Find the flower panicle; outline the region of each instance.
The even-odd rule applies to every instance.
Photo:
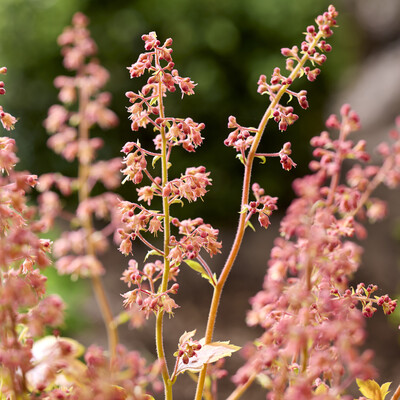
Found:
[[[245,354],[247,361],[234,377],[235,384],[242,386],[253,376],[263,377],[271,394],[276,397],[295,396],[307,392],[311,397],[323,391],[326,395],[340,396],[353,379],[372,379],[377,374],[371,363],[373,353],[369,350],[361,351],[365,337],[364,318],[371,318],[380,307],[387,316],[396,310],[397,301],[388,295],[375,295],[379,289],[377,285],[360,283],[354,288],[350,286],[351,280],[360,265],[362,248],[352,240],[356,236],[359,240],[366,236],[364,224],[366,217],[372,222],[385,216],[386,210],[381,200],[372,198],[373,192],[381,183],[392,187],[398,185],[399,168],[398,161],[400,134],[396,128],[389,133],[395,144],[380,144],[377,151],[383,159],[380,165],[365,164],[370,160],[364,141],[353,142],[349,136],[360,128],[359,115],[346,104],[340,109],[340,117],[332,115],[326,121],[327,129],[340,132],[337,138],[326,130],[311,140],[315,160],[310,163],[312,175],[295,180],[293,185],[297,198],[293,201],[281,223],[281,237],[275,240],[265,277],[262,290],[250,300],[252,308],[246,317],[249,325],[260,325],[265,331],[257,341],[246,348]],[[343,174],[343,163],[347,159],[356,164],[347,173]],[[265,194],[255,183],[253,190],[256,199]],[[328,377],[340,371],[335,382]],[[288,380],[292,382],[290,386],[279,384]]]

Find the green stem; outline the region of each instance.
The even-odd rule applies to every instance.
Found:
[[[162,362],[162,376],[164,385],[165,399],[168,400],[172,400],[172,383],[170,379],[163,344],[163,323],[164,309],[158,309],[156,317],[156,346],[158,359]],[[164,253],[163,257],[164,265],[162,280],[159,290],[160,293],[166,292],[168,288],[168,284],[170,268],[169,252],[170,232],[170,212],[168,200],[168,197],[162,197],[164,220]],[[168,182],[168,170],[167,141],[165,127],[161,126],[160,132],[162,140],[161,163],[162,161],[162,187],[164,188]],[[159,83],[158,105],[160,112],[160,118],[165,118],[165,114],[162,95],[162,83],[160,78]],[[160,72],[160,74],[162,70],[159,62],[159,57],[156,49],[156,65]]]
[[[240,248],[243,238],[246,225],[246,213],[241,213],[239,221],[236,236],[229,255],[215,287],[209,313],[205,338],[205,345],[211,342],[215,324],[217,312],[223,288],[231,270]],[[240,210],[248,203],[250,188],[251,175],[254,159],[260,142],[268,122],[275,108],[290,85],[283,85],[277,93],[275,97],[265,112],[261,120],[248,155],[245,165],[242,194],[242,198]],[[207,366],[206,363],[200,372],[196,391],[195,400],[201,400],[203,392]],[[309,54],[304,54],[295,68],[294,68],[289,77],[293,81],[297,78],[302,68],[309,58]],[[310,45],[310,49],[314,48],[322,37],[322,33],[320,31],[314,39],[313,43]]]

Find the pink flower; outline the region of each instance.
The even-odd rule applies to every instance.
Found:
[[[17,121],[17,119],[10,114],[1,110],[0,112],[0,116],[1,122],[4,128],[9,131],[14,129],[14,126]]]

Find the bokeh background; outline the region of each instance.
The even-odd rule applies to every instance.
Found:
[[[182,76],[190,76],[197,84],[196,95],[181,100],[179,93],[167,99],[168,114],[192,119],[206,124],[204,145],[195,153],[178,152],[173,160],[176,173],[189,166],[204,165],[212,172],[213,185],[205,200],[176,211],[191,218],[199,215],[221,231],[224,247],[224,253],[212,261],[213,269],[219,271],[233,238],[240,196],[242,167],[235,157],[236,153],[222,144],[228,134],[227,121],[229,115],[235,115],[241,125],[256,126],[267,104],[267,98],[258,96],[256,83],[260,74],[270,75],[275,66],[284,67],[284,59],[280,54],[280,48],[300,44],[306,26],[331,3],[339,9],[338,28],[330,41],[334,49],[316,82],[300,81],[295,89],[307,89],[310,109],[305,111],[297,108],[300,119],[283,134],[271,123],[262,145],[262,152],[278,151],[284,142],[291,141],[297,168],[288,174],[275,159],[255,167],[254,178],[273,196],[279,196],[280,213],[284,212],[292,197],[291,180],[307,173],[311,152],[308,140],[323,129],[323,122],[330,113],[337,112],[343,102],[349,102],[361,116],[363,130],[359,136],[367,137],[372,146],[384,140],[400,110],[400,2],[396,0],[278,0],[14,0],[0,0],[0,65],[7,65],[5,108],[20,119],[12,136],[16,138],[21,162],[18,167],[38,174],[55,171],[74,176],[76,166],[64,161],[46,148],[47,135],[42,124],[51,105],[57,102],[57,91],[53,85],[54,77],[65,73],[56,40],[75,12],[82,11],[91,19],[90,29],[99,49],[98,58],[111,74],[107,89],[113,96],[112,109],[120,116],[120,125],[112,131],[95,133],[105,138],[107,144],[100,157],[110,158],[118,155],[123,144],[138,136],[131,132],[126,110],[128,105],[124,92],[137,89],[144,83],[130,79],[127,69],[143,50],[142,34],[155,30],[161,40],[173,37],[174,61]],[[261,288],[269,250],[276,235],[280,217],[278,212],[269,231],[249,232],[232,274],[221,309],[215,337],[222,340],[230,338],[237,345],[257,336],[257,331],[246,328],[244,320],[249,298]],[[399,272],[398,264],[400,235],[396,233],[399,215],[399,193],[382,192],[382,196],[390,199],[391,214],[385,222],[370,227],[363,268],[356,279],[378,284],[383,290],[393,295],[398,292]],[[67,334],[76,335],[85,345],[94,342],[105,345],[105,337],[90,288],[85,282],[71,283],[68,278],[61,280],[50,270],[49,289],[61,292],[69,303]],[[199,333],[204,331],[211,290],[194,272],[184,270],[178,303],[182,306],[174,319],[166,322],[167,351],[172,355],[181,332],[197,328]],[[398,381],[400,371],[397,320],[378,315],[371,321],[369,343],[377,353],[376,363],[384,380]],[[115,251],[106,255],[108,273],[105,282],[116,313],[122,307],[120,294],[124,289],[118,279],[128,262]],[[130,347],[140,347],[150,358],[154,351],[152,332],[153,321],[149,321],[149,328],[122,331],[123,340]],[[130,184],[120,190],[121,196],[134,201],[137,192]],[[192,387],[183,378],[179,399],[190,398]],[[237,355],[230,365],[234,369],[241,362]],[[265,398],[258,392],[252,392],[250,399]],[[141,143],[149,139],[145,132],[139,132]],[[145,250],[139,248],[135,251],[138,261]],[[229,393],[229,381],[224,390]]]

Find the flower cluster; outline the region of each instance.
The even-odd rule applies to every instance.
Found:
[[[135,93],[131,91],[127,92],[126,95],[132,104],[128,109],[131,121],[131,130],[136,131],[141,127],[143,128],[150,124],[160,131],[165,128],[169,146],[181,145],[186,151],[194,151],[196,147],[202,144],[201,132],[205,126],[203,123],[196,123],[190,118],[183,119],[175,118],[165,118],[164,111],[162,105],[156,102],[159,97],[165,97],[168,92],[175,92],[177,85],[183,95],[193,95],[196,84],[187,77],[185,78],[180,77],[178,72],[174,67],[171,55],[172,51],[170,47],[172,44],[172,39],[168,38],[161,47],[155,32],[151,32],[147,35],[143,35],[142,38],[145,42],[146,53],[142,53],[135,64],[128,68],[131,78],[139,77],[147,71],[152,75],[139,93]],[[155,137],[156,149],[161,149],[162,135],[160,134]],[[164,66],[160,65],[162,61],[166,64]]]
[[[49,147],[69,161],[78,160],[80,166],[78,176],[74,178],[64,177],[57,173],[48,173],[40,177],[40,189],[44,192],[39,200],[43,217],[49,225],[61,214],[71,219],[62,209],[57,194],[49,190],[54,186],[65,196],[78,191],[80,203],[72,222],[81,229],[64,233],[61,238],[55,242],[54,253],[57,258],[56,267],[61,274],[67,274],[77,277],[90,277],[104,273],[104,268],[96,255],[104,252],[108,246],[106,238],[119,223],[116,207],[119,200],[115,194],[105,193],[95,197],[90,197],[90,192],[96,183],[100,182],[108,189],[114,189],[120,185],[121,159],[117,158],[107,161],[102,160],[96,161],[96,153],[103,145],[103,140],[97,137],[89,137],[89,130],[97,125],[104,129],[114,127],[118,122],[116,115],[108,108],[111,98],[110,93],[100,91],[109,78],[108,72],[95,60],[90,58],[96,54],[97,48],[87,28],[89,22],[86,16],[78,12],[73,18],[71,27],[67,27],[58,39],[64,58],[64,66],[70,71],[75,72],[75,76],[60,76],[55,79],[55,85],[59,90],[59,99],[63,104],[50,107],[44,126],[51,135],[48,141]],[[100,231],[94,231],[90,224],[93,217],[101,219],[111,218],[111,224]]]
[[[253,214],[258,214],[258,220],[261,226],[267,229],[270,224],[270,220],[269,218],[273,211],[277,210],[278,208],[276,204],[278,199],[277,197],[272,197],[268,195],[265,195],[265,190],[257,183],[253,183],[252,188],[253,194],[257,201],[252,201],[247,205],[243,208],[242,212],[247,212],[247,218],[249,221]]]
[[[143,271],[139,270],[137,261],[132,258],[129,262],[129,267],[124,272],[121,280],[127,283],[128,287],[135,284],[137,288],[122,295],[125,307],[130,307],[135,304],[139,305],[139,310],[143,312],[147,319],[151,312],[157,313],[161,308],[166,312],[173,316],[173,309],[178,308],[178,306],[168,294],[176,294],[179,288],[179,284],[175,283],[169,289],[162,293],[155,293],[154,289],[156,282],[162,279],[164,269],[164,265],[159,259],[152,263],[144,264]],[[176,277],[179,272],[179,267],[170,268],[169,275],[170,280],[176,281]]]
[[[200,258],[199,251],[204,248],[211,256],[218,252],[221,245],[217,240],[218,230],[214,229],[200,218],[180,221],[169,215],[169,206],[185,199],[189,202],[195,201],[205,195],[211,182],[209,175],[204,166],[188,168],[179,178],[167,180],[166,168],[162,165],[161,176],[153,176],[148,167],[147,157],[152,157],[152,167],[155,168],[158,161],[169,164],[172,148],[179,145],[188,151],[194,151],[202,142],[201,132],[205,124],[195,122],[190,118],[178,118],[166,117],[163,99],[168,92],[174,92],[178,86],[182,94],[192,95],[195,84],[188,78],[182,78],[174,67],[171,55],[172,40],[168,39],[161,45],[154,32],[142,36],[147,52],[140,55],[137,62],[128,68],[131,78],[142,76],[147,70],[151,75],[139,93],[127,92],[126,95],[132,104],[128,109],[132,123],[130,128],[134,131],[151,124],[158,133],[154,139],[155,152],[144,149],[139,142],[127,142],[121,151],[126,155],[123,161],[125,168],[121,171],[125,176],[124,182],[129,181],[140,184],[145,176],[150,180],[150,184],[137,189],[139,200],[150,206],[156,197],[161,198],[163,205],[163,212],[148,209],[140,204],[124,201],[120,203],[120,213],[124,227],[118,231],[121,239],[120,249],[123,254],[130,254],[132,250],[132,240],[138,238],[149,247],[152,254],[162,256],[164,260],[157,269],[157,279],[151,278],[151,291],[146,291],[140,287],[125,294],[125,305],[136,303],[148,314],[149,310],[170,310],[176,306],[170,307],[169,291],[165,288],[160,292],[154,288],[154,283],[165,273],[168,280],[175,280],[182,260]],[[148,231],[153,234],[166,231],[166,224],[168,232],[167,244],[163,250],[157,249],[144,238],[143,233]],[[132,280],[135,284],[140,285],[147,269],[158,262],[144,265],[142,278]],[[169,233],[171,224],[179,228],[180,240]],[[124,280],[132,274],[131,267],[124,273]],[[136,272],[136,261],[131,260]],[[146,298],[141,300],[145,292]],[[171,293],[177,292],[174,288]]]
[[[8,398],[19,398],[24,392],[27,385],[26,377],[32,368],[32,346],[34,338],[44,334],[46,327],[58,327],[63,321],[63,315],[64,305],[59,296],[55,295],[46,296],[46,278],[40,271],[50,264],[49,255],[51,248],[51,242],[46,239],[40,239],[38,235],[44,233],[45,226],[42,222],[34,220],[36,210],[28,204],[28,194],[37,182],[37,176],[25,171],[16,171],[17,158],[15,140],[8,137],[0,137],[0,296],[0,354],[1,366],[0,371],[1,393]],[[8,130],[12,129],[16,119],[0,107],[2,113],[1,118],[4,128]],[[2,81],[0,95],[6,92]],[[0,68],[0,73],[4,74],[7,68]]]
[[[218,253],[222,247],[221,243],[217,241],[219,231],[215,229],[209,224],[204,224],[202,217],[191,220],[191,219],[179,221],[177,218],[173,218],[171,222],[174,226],[179,227],[179,233],[182,237],[178,242],[174,236],[170,236],[170,245],[171,249],[169,255],[170,260],[172,261],[174,265],[181,263],[185,259],[194,259],[198,257],[201,249],[205,250],[212,256]]]
[[[355,290],[349,287],[350,279],[359,266],[362,252],[361,247],[350,240],[354,236],[365,237],[365,229],[361,223],[375,202],[371,202],[371,193],[381,182],[392,186],[395,180],[387,178],[388,173],[395,175],[399,173],[399,135],[396,131],[391,134],[396,140],[393,146],[379,145],[380,153],[384,155],[383,164],[375,166],[361,164],[369,159],[364,141],[354,143],[347,137],[359,127],[358,115],[345,104],[341,110],[341,122],[337,116],[330,116],[326,124],[328,128],[339,130],[339,137],[333,140],[326,130],[310,141],[315,148],[314,156],[320,159],[309,163],[315,174],[294,181],[294,188],[298,197],[294,200],[281,224],[281,237],[275,241],[262,290],[251,300],[252,308],[247,317],[248,325],[259,325],[266,330],[257,342],[257,348],[249,346],[245,354],[249,361],[235,375],[235,381],[239,386],[258,376],[269,391],[267,398],[309,398],[322,394],[324,399],[333,399],[342,396],[348,384],[356,378],[369,379],[376,374],[370,363],[371,352],[367,350],[360,354],[358,349],[362,346],[365,336],[363,317],[371,317],[380,305],[386,315],[392,313],[396,307],[396,302],[387,295],[373,297],[372,293],[376,292],[377,286],[360,283]],[[347,182],[340,183],[346,158],[360,162],[347,172]],[[384,213],[376,212],[375,219],[383,217]]]

